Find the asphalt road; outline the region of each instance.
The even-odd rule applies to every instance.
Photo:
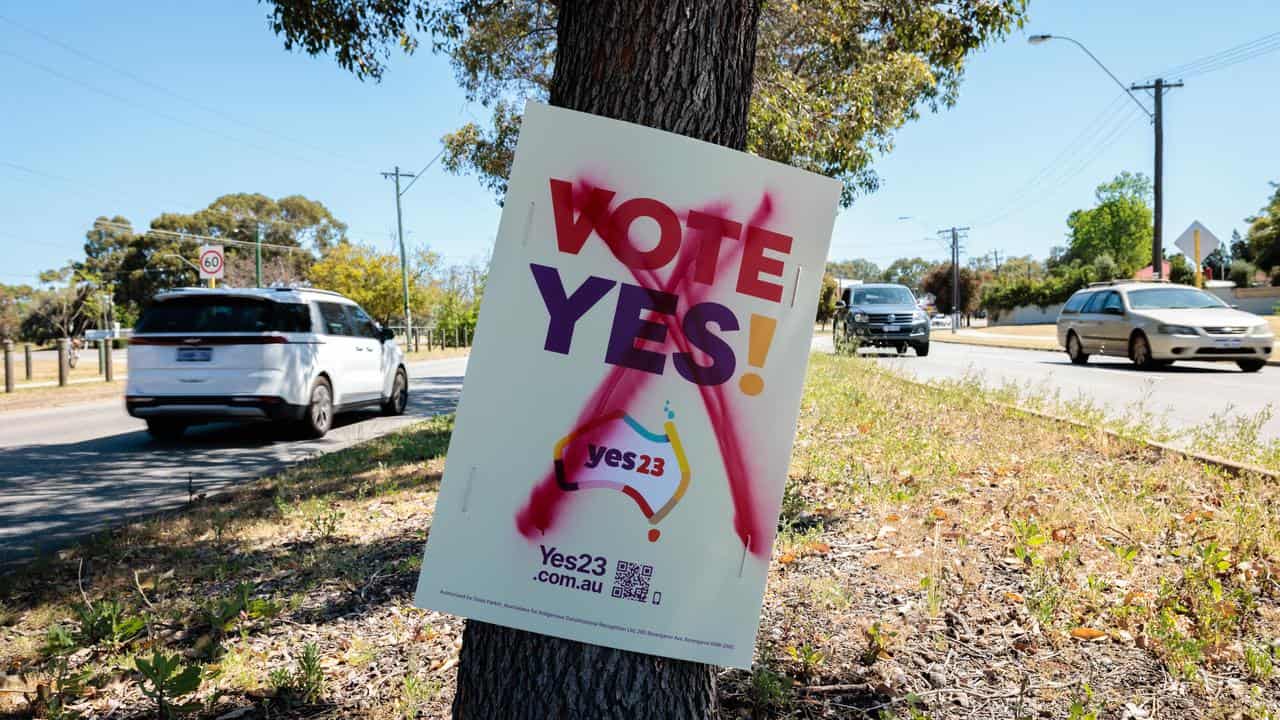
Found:
[[[410,402],[403,417],[384,417],[374,413],[339,415],[331,432],[321,440],[294,440],[273,426],[220,424],[193,428],[179,445],[152,442],[142,422],[126,415],[121,399],[48,409],[0,413],[0,567],[22,561],[35,553],[68,544],[71,540],[120,521],[180,506],[189,500],[189,492],[212,493],[251,480],[288,464],[378,436],[430,416],[454,409],[461,390],[467,358],[410,363]]]
[[[1039,395],[1057,394],[1062,400],[1089,399],[1117,418],[1141,410],[1167,423],[1171,428],[1185,429],[1213,422],[1215,414],[1225,417],[1241,417],[1263,412],[1269,407],[1277,411],[1260,429],[1260,437],[1273,440],[1280,437],[1280,366],[1269,365],[1256,373],[1244,374],[1232,363],[1179,363],[1162,371],[1141,371],[1126,360],[1093,356],[1085,367],[1072,365],[1064,352],[1033,351],[932,342],[929,357],[917,358],[911,350],[904,356],[870,350],[861,351],[897,371],[920,380],[976,378],[991,386],[1014,384]],[[831,352],[831,336],[815,337],[814,348]]]

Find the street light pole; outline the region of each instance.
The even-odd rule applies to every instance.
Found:
[[[1030,36],[1027,41],[1032,44],[1040,44],[1052,39],[1064,40],[1077,46],[1087,55],[1139,106],[1152,122],[1154,129],[1154,178],[1152,264],[1153,278],[1160,279],[1163,273],[1162,215],[1163,177],[1163,140],[1162,117],[1162,97],[1167,88],[1182,87],[1182,83],[1167,83],[1161,78],[1156,78],[1152,84],[1126,86],[1083,44],[1071,38],[1059,35],[1039,34]],[[1154,112],[1148,109],[1134,94],[1133,90],[1154,90]]]

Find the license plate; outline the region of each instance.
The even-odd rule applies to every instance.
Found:
[[[900,328],[896,325],[884,325],[883,328],[883,332],[887,333],[891,333],[898,332]]]
[[[194,347],[181,347],[177,349],[176,360],[179,362],[211,362],[212,348]]]
[[[1214,339],[1215,347],[1222,348],[1240,348],[1242,344],[1241,340],[1237,339]]]

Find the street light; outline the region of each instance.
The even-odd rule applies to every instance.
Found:
[[[1074,39],[1066,36],[1045,34],[1039,34],[1028,37],[1029,44],[1038,45],[1054,39],[1067,41],[1077,46],[1093,60],[1143,111],[1150,119],[1154,118],[1153,114],[1132,92],[1129,87],[1125,86],[1086,46]]]
[[[1127,87],[1086,47],[1078,41],[1066,36],[1046,34],[1036,34],[1029,37],[1028,42],[1033,45],[1038,45],[1054,39],[1067,41],[1077,46],[1105,72],[1134,102],[1153,123],[1155,137],[1152,260],[1153,279],[1161,279],[1163,271],[1162,224],[1163,162],[1162,97],[1166,88],[1181,87],[1181,83],[1165,83],[1162,78],[1156,79],[1153,85]],[[1154,89],[1154,111],[1150,110],[1133,94],[1132,89]]]

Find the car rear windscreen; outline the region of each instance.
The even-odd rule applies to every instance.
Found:
[[[204,333],[311,332],[311,318],[308,305],[299,303],[286,303],[225,296],[178,298],[155,303],[145,311],[135,327],[136,333]]]

